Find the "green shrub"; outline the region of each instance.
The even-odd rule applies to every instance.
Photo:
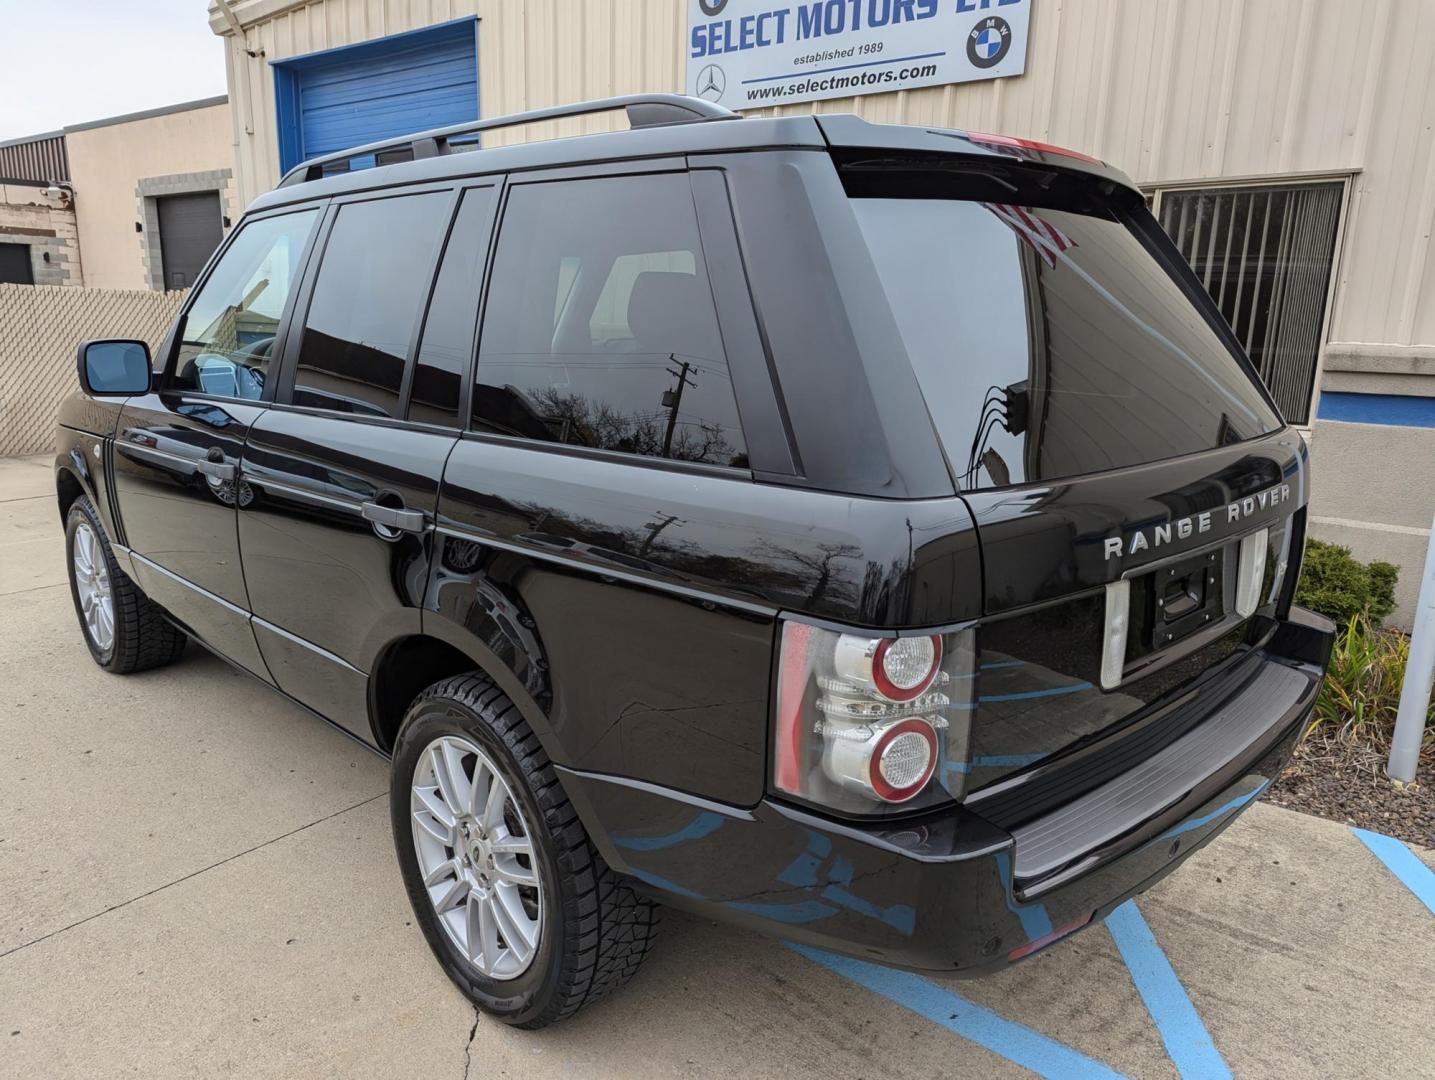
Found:
[[[1318,700],[1312,729],[1323,728],[1346,740],[1356,740],[1383,748],[1388,747],[1395,721],[1409,652],[1409,638],[1400,632],[1376,628],[1365,616],[1356,614],[1338,628],[1330,663]],[[1435,747],[1435,701],[1431,702],[1425,744]]]
[[[1353,557],[1349,548],[1313,539],[1307,543],[1296,603],[1326,616],[1343,628],[1356,616],[1361,616],[1376,628],[1395,607],[1394,592],[1399,568],[1387,562],[1376,561],[1366,564]]]

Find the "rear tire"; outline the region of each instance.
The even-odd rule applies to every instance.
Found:
[[[181,658],[187,638],[116,564],[110,544],[98,515],[88,498],[82,495],[71,504],[66,519],[66,555],[71,594],[84,639],[96,663],[111,673],[126,674],[167,665]]]
[[[606,865],[590,841],[539,742],[512,702],[485,675],[469,674],[446,679],[426,689],[409,708],[394,748],[391,785],[391,817],[399,864],[415,916],[443,970],[478,1007],[509,1024],[532,1030],[561,1020],[626,983],[636,971],[654,939],[657,922],[655,904],[637,894]],[[496,954],[481,930],[483,913],[459,915],[458,904],[481,906],[502,887],[520,893],[538,940],[529,955],[513,957],[500,937]],[[509,824],[488,827],[466,809],[496,790],[485,769],[500,777],[507,797],[499,811]],[[532,850],[510,866],[512,882],[504,880],[502,851]],[[494,866],[487,844],[499,852],[500,870],[490,880],[481,869]],[[445,798],[437,768],[444,768],[451,797]],[[522,930],[502,911],[500,925]]]

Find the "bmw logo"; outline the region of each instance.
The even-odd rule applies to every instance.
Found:
[[[698,97],[704,98],[715,102],[721,99],[725,90],[726,82],[725,74],[722,68],[715,64],[708,64],[699,71],[696,81],[695,92]]]
[[[699,5],[704,15],[711,17],[720,14],[727,4],[728,0],[699,0]]]
[[[985,69],[997,65],[1008,53],[1011,41],[1011,29],[1007,21],[998,16],[988,16],[981,19],[972,30],[967,39],[966,50],[969,61],[976,67]]]

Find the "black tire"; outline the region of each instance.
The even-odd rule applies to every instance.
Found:
[[[84,639],[96,663],[111,673],[126,674],[163,666],[178,660],[185,650],[186,636],[166,619],[161,611],[116,564],[109,540],[97,513],[88,498],[82,495],[71,504],[66,519],[66,563],[71,595]],[[81,524],[87,524],[96,536],[105,561],[114,608],[114,641],[103,650],[95,642],[84,618],[76,578],[74,555],[75,534]]]
[[[448,678],[426,689],[409,708],[394,749],[391,779],[391,819],[399,864],[414,914],[440,965],[458,987],[481,1009],[514,1026],[535,1030],[568,1017],[626,983],[636,971],[654,939],[657,923],[656,905],[636,893],[609,868],[592,845],[539,742],[512,702],[484,675],[475,673]],[[415,850],[410,802],[414,774],[427,747],[444,734],[464,736],[482,748],[503,773],[515,801],[521,803],[525,829],[533,839],[544,904],[542,933],[532,965],[516,978],[501,981],[488,978],[469,962],[443,929],[425,887]]]

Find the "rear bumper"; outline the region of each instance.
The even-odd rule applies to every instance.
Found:
[[[862,826],[840,823],[769,800],[746,812],[637,782],[559,770],[608,863],[669,904],[802,943],[910,969],[970,975],[1006,965],[1103,916],[1165,875],[1218,834],[1278,776],[1310,718],[1327,661],[1333,626],[1299,611],[1229,676],[1240,684],[1201,690],[1213,700],[1211,715],[1183,739],[1129,772],[1032,822],[1004,831],[963,806],[899,824]]]

